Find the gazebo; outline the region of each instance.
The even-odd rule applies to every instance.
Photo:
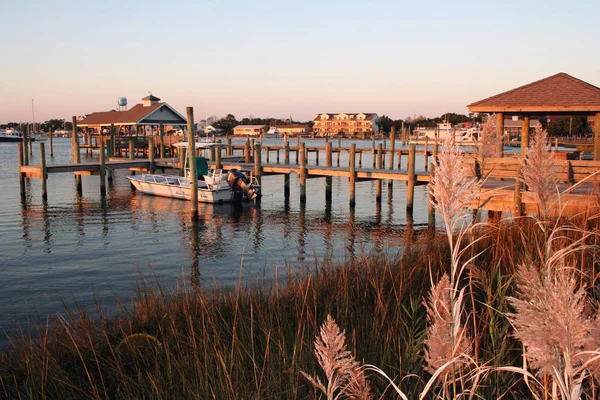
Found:
[[[115,126],[118,133],[122,127],[133,127],[138,135],[143,128],[148,127],[157,127],[161,125],[186,125],[186,119],[173,108],[166,103],[161,103],[159,98],[150,95],[142,99],[142,104],[138,104],[128,110],[122,111],[113,110],[105,112],[97,112],[90,114],[77,123],[77,127],[97,129],[101,132],[103,128]]]
[[[529,144],[529,122],[531,117],[564,116],[582,115],[587,117],[589,124],[594,126],[594,160],[600,160],[600,88],[578,79],[565,73],[560,73],[502,93],[495,95],[468,105],[469,112],[488,113],[495,113],[497,118],[497,128],[504,133],[504,120],[508,117],[518,117],[522,122],[522,132],[521,143],[522,155]]]

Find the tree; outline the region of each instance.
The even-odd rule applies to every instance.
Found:
[[[65,120],[63,119],[51,119],[43,123],[46,127],[50,127],[53,130],[63,129],[64,123],[65,125]]]
[[[574,117],[569,117],[553,119],[548,123],[548,133],[553,136],[584,135],[588,133],[589,129],[587,117],[583,116],[572,116]]]

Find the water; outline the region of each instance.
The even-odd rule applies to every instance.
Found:
[[[126,179],[127,171],[117,170],[113,186],[108,188],[106,198],[101,200],[98,176],[83,176],[83,197],[76,196],[73,173],[51,174],[48,181],[48,202],[41,200],[41,182],[36,179],[27,180],[27,201],[22,202],[19,190],[17,144],[0,142],[0,303],[0,327],[11,334],[18,326],[43,321],[68,307],[93,305],[98,300],[109,312],[119,302],[128,304],[141,277],[156,277],[167,290],[181,283],[203,287],[234,285],[240,277],[247,284],[273,281],[277,270],[280,279],[285,279],[285,266],[298,270],[311,269],[315,260],[330,258],[343,261],[362,251],[400,251],[404,229],[407,222],[405,209],[406,187],[403,182],[395,182],[391,197],[384,182],[382,205],[375,203],[375,181],[359,182],[356,187],[357,204],[353,211],[349,206],[348,179],[333,177],[333,202],[325,203],[324,178],[307,180],[307,203],[302,207],[299,201],[298,176],[291,174],[291,199],[286,203],[283,194],[284,176],[265,176],[262,182],[264,195],[260,204],[226,205],[199,205],[200,220],[196,226],[190,223],[189,202],[148,196],[133,191]],[[425,186],[418,186],[415,195],[414,226],[427,223],[427,192]],[[55,158],[49,158],[49,142],[45,142],[48,164],[70,162],[70,139],[55,139],[54,144]],[[32,165],[39,164],[39,143],[33,143]],[[371,168],[372,160],[370,152],[363,155],[363,167]],[[357,147],[371,148],[371,141],[358,141]],[[325,144],[322,140],[306,140],[308,146]],[[422,157],[417,155],[417,171],[424,169]],[[269,139],[264,144],[281,144],[281,140]],[[0,334],[0,347],[6,346],[6,338]],[[346,154],[342,154],[341,165],[347,165]],[[82,152],[82,163],[91,160]],[[309,164],[313,165],[315,155],[310,153]],[[342,147],[349,147],[350,141],[342,141]],[[271,163],[275,163],[275,155],[271,152]]]

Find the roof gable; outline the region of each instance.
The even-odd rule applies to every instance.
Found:
[[[600,112],[600,88],[573,77],[565,73],[559,73],[554,75],[502,93],[487,98],[473,103],[467,106],[470,112],[497,112],[512,111],[535,112],[570,111],[581,111]]]
[[[117,111],[113,110],[106,112],[97,112],[89,115],[77,124],[83,127],[90,126],[110,126],[111,124],[118,125],[152,124],[167,123],[177,125],[185,124],[186,121],[184,117],[166,103],[156,103],[150,106],[146,106],[138,104],[126,111]]]

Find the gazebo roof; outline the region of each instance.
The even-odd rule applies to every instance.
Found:
[[[600,112],[600,88],[573,77],[565,73],[560,73],[505,92],[487,98],[468,105],[469,112],[541,112],[545,113],[558,112]]]

